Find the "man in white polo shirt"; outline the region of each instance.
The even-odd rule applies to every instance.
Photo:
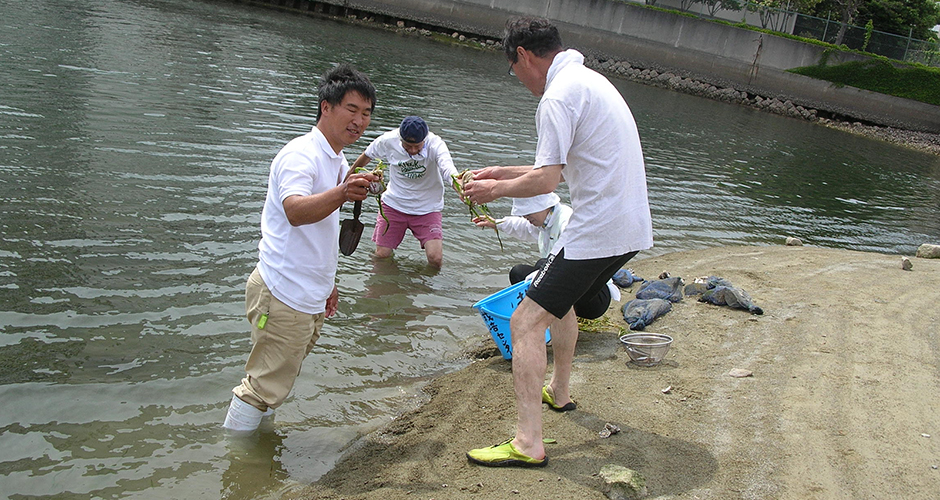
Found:
[[[515,437],[494,446],[472,450],[466,454],[471,462],[488,466],[540,467],[547,464],[542,438],[541,403],[558,412],[577,409],[568,389],[578,331],[577,321],[572,306],[580,297],[595,295],[622,266],[639,251],[653,247],[652,228],[642,151],[634,117],[619,92],[605,77],[584,66],[580,52],[563,49],[557,28],[544,18],[521,18],[508,21],[503,46],[510,64],[510,72],[540,100],[536,114],[538,139],[534,166],[490,167],[477,171],[464,188],[464,197],[480,205],[501,197],[530,197],[554,191],[561,180],[567,181],[573,210],[568,225],[511,318],[510,325],[513,342],[512,374],[518,413]],[[552,327],[553,371],[551,381],[545,385],[547,357],[543,331]]]
[[[236,388],[223,427],[230,431],[247,433],[257,429],[263,416],[279,406],[288,395],[300,370],[302,362],[317,341],[325,318],[337,311],[338,295],[335,280],[339,250],[339,208],[347,201],[365,200],[369,183],[379,179],[371,174],[348,174],[349,165],[341,149],[359,139],[370,122],[376,99],[375,89],[367,77],[347,64],[341,64],[325,74],[318,89],[319,104],[316,125],[308,134],[295,138],[282,148],[271,164],[267,194],[261,217],[262,238],[259,244],[259,261],[246,284],[246,315],[251,324],[252,349],[245,366],[246,376]]]

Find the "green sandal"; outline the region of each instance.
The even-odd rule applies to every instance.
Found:
[[[568,403],[563,406],[559,406],[555,403],[553,394],[547,386],[543,386],[542,393],[542,402],[548,404],[550,408],[558,412],[566,412],[575,410],[577,406],[573,401]]]
[[[548,456],[540,460],[525,455],[518,451],[511,443],[512,438],[499,444],[490,447],[470,450],[466,455],[469,461],[480,465],[494,467],[510,466],[529,467],[545,467],[548,463]]]

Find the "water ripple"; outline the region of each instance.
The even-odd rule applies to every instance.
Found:
[[[390,261],[372,261],[370,236],[377,215],[374,199],[364,205],[365,234],[356,254],[339,260],[340,310],[326,325],[287,402],[278,410],[275,430],[248,444],[224,438],[219,429],[232,388],[240,379],[250,344],[243,306],[245,280],[256,262],[260,217],[271,159],[285,142],[313,127],[318,76],[341,60],[366,70],[378,88],[378,104],[365,137],[344,151],[352,162],[376,136],[398,124],[404,114],[421,114],[448,143],[458,169],[531,162],[535,151],[535,97],[506,74],[502,54],[477,51],[245,6],[181,1],[53,0],[6,9],[5,74],[10,81],[0,111],[7,125],[0,148],[0,290],[0,395],[7,403],[0,422],[0,476],[6,496],[83,498],[153,496],[259,498],[320,477],[352,440],[422,399],[418,389],[430,378],[463,365],[461,347],[488,334],[471,304],[508,284],[509,267],[536,259],[534,246],[503,237],[501,250],[494,231],[475,228],[464,205],[449,193],[443,217],[445,265],[439,273],[428,269],[423,249],[409,235]],[[778,244],[792,234],[813,245],[909,255],[921,242],[940,239],[940,164],[936,158],[792,120],[619,81],[637,119],[646,160],[656,246],[641,257],[682,249],[734,244]],[[509,215],[509,200],[488,204],[495,215]],[[276,465],[263,479],[256,474],[258,464]]]

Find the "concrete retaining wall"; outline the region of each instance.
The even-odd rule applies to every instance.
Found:
[[[929,132],[940,133],[940,107],[849,87],[837,87],[829,83],[790,73],[784,70],[818,63],[823,56],[824,48],[789,39],[652,9],[619,0],[321,0],[314,2],[303,0],[257,0],[251,3],[266,3],[304,10],[314,3],[390,16],[500,40],[506,19],[520,15],[534,15],[550,18],[558,24],[564,44],[601,59],[619,59],[636,66],[670,72],[704,81],[720,87],[731,87],[758,95],[792,101],[796,104],[882,125]],[[835,53],[828,59],[831,64],[866,58],[855,54]]]

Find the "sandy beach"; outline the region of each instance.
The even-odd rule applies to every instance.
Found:
[[[653,280],[664,271],[690,282],[697,276],[719,276],[746,290],[764,311],[762,316],[685,298],[645,330],[671,335],[675,340],[662,365],[642,368],[631,362],[620,341],[621,304],[634,297],[636,287],[624,289],[621,303],[612,303],[601,329],[580,334],[571,391],[579,407],[571,413],[556,413],[543,406],[545,437],[557,441],[546,446],[551,462],[543,469],[487,468],[468,463],[464,452],[512,437],[516,423],[510,366],[487,337],[471,354],[475,362],[428,384],[429,402],[359,441],[332,471],[311,486],[291,492],[289,499],[607,499],[598,471],[611,463],[638,471],[646,480],[649,498],[692,499],[817,499],[884,498],[935,499],[940,487],[940,260],[911,257],[913,270],[901,270],[901,256],[797,246],[709,248],[640,259],[627,264],[639,276]],[[610,422],[622,431],[604,439],[599,434]],[[736,367],[753,373],[740,379],[727,375]]]

